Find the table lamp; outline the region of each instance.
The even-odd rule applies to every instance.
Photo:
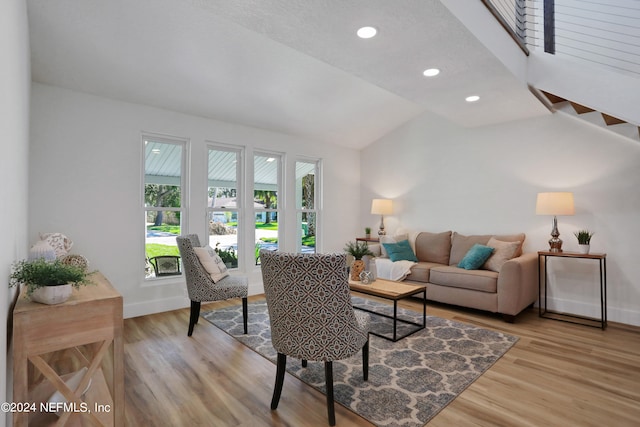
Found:
[[[569,192],[546,192],[537,194],[536,211],[536,215],[553,215],[553,223],[551,235],[551,239],[549,240],[550,252],[562,252],[562,241],[559,237],[560,234],[557,227],[557,215],[574,215],[575,211],[574,206],[573,193]]]
[[[385,235],[386,233],[384,225],[384,215],[390,215],[393,211],[392,200],[386,199],[372,199],[371,214],[377,214],[381,215],[381,220],[378,235],[381,236]]]

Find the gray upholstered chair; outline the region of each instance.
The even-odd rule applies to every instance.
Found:
[[[217,301],[235,298],[242,298],[243,312],[244,333],[247,334],[247,309],[248,281],[247,277],[234,275],[230,275],[214,283],[210,275],[201,264],[193,248],[200,247],[199,237],[195,234],[184,235],[176,238],[182,261],[186,282],[189,297],[191,301],[190,320],[188,331],[188,336],[192,335],[194,327],[198,322],[201,302]]]
[[[326,393],[329,424],[335,425],[333,386],[333,368],[332,361],[344,359],[352,356],[362,349],[364,381],[368,379],[369,315],[353,309],[349,288],[345,254],[295,254],[275,252],[263,249],[260,254],[263,281],[270,320],[272,345],[277,352],[277,369],[275,386],[271,404],[272,411],[277,408],[282,389],[286,367],[286,356],[302,359],[302,365],[306,366],[308,360],[323,361],[325,369]]]

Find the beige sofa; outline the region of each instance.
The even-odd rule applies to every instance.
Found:
[[[455,232],[447,231],[440,233],[421,232],[412,239],[408,239],[418,260],[404,280],[409,283],[426,284],[428,300],[472,308],[501,314],[506,321],[512,322],[521,311],[538,300],[538,259],[535,253],[522,254],[522,244],[525,238],[525,234],[507,235],[462,235]],[[468,270],[456,266],[475,243],[495,247],[492,257],[478,270]],[[370,249],[378,256],[384,256],[384,249],[379,245],[370,245]],[[394,242],[394,238],[385,237],[380,242],[390,241]],[[519,244],[507,244],[503,242],[519,242]],[[510,248],[505,255],[504,246]],[[403,238],[397,236],[395,240]]]

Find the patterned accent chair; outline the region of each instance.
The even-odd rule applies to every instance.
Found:
[[[247,309],[248,281],[247,277],[234,275],[230,275],[214,283],[210,275],[201,264],[193,248],[200,247],[199,236],[194,234],[175,237],[177,242],[181,257],[186,280],[188,295],[191,301],[190,320],[188,331],[188,336],[192,335],[194,327],[198,322],[200,311],[201,302],[219,301],[234,298],[242,298],[243,311],[244,333],[247,334]]]
[[[286,368],[286,356],[302,359],[302,365],[307,366],[307,360],[324,361],[327,405],[329,425],[335,425],[333,386],[333,361],[349,358],[362,349],[364,381],[368,380],[369,326],[369,315],[353,309],[348,282],[346,254],[296,254],[276,252],[263,249],[260,253],[263,282],[270,319],[272,344],[277,353],[277,366],[275,386],[271,404],[272,411],[277,408],[283,385]]]

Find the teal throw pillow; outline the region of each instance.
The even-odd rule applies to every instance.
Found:
[[[459,263],[457,266],[468,270],[472,270],[479,269],[492,254],[494,250],[494,248],[487,246],[478,244],[474,244]]]
[[[408,240],[404,240],[394,243],[382,243],[389,257],[393,262],[401,260],[406,260],[410,261],[417,262],[418,260],[409,243]]]

